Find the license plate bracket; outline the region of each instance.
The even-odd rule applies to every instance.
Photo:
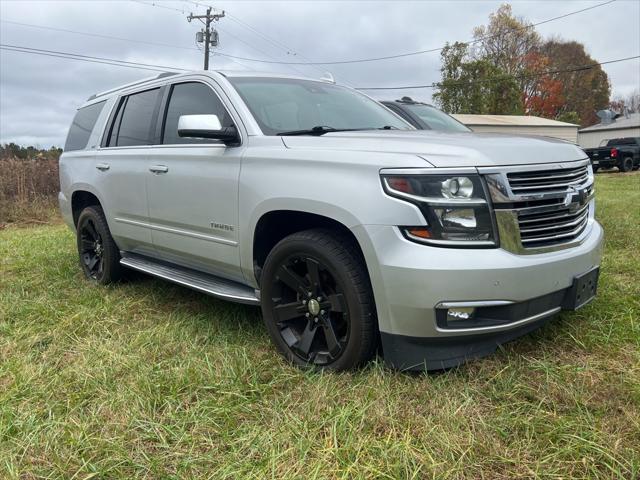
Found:
[[[581,275],[574,277],[573,283],[569,290],[566,293],[562,308],[568,310],[576,310],[587,304],[596,296],[599,276],[599,268],[595,268]]]

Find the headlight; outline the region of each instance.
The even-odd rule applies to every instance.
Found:
[[[390,195],[410,202],[419,207],[427,222],[427,226],[401,226],[404,235],[414,241],[444,246],[473,246],[496,247],[497,241],[493,221],[483,183],[479,175],[474,173],[452,174],[382,174],[382,180],[385,191]]]

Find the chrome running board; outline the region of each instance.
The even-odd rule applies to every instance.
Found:
[[[257,291],[248,286],[199,271],[163,262],[139,255],[121,252],[122,256],[120,262],[123,266],[155,276],[172,282],[213,296],[222,299],[240,303],[255,305],[260,303]]]

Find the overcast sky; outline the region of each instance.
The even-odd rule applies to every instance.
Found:
[[[376,57],[439,47],[448,42],[470,40],[473,26],[486,24],[489,14],[499,8],[500,1],[262,1],[218,1],[196,0],[225,10],[229,15],[217,24],[220,35],[220,52],[243,57],[274,59],[286,61],[326,61]],[[189,12],[204,13],[204,8],[182,0],[61,1],[0,0],[0,43],[190,69],[202,69],[202,55],[197,49],[194,36],[201,25],[185,21]],[[155,74],[148,71],[0,50],[0,143],[11,142],[49,147],[62,145],[76,108],[93,93]],[[536,27],[543,37],[556,36],[585,43],[588,53],[601,62],[640,54],[640,0],[618,0],[614,3]],[[321,67],[272,65],[241,61],[234,63],[227,58],[213,55],[213,68],[268,70],[320,77],[323,71],[331,71],[338,81],[358,87],[427,84],[439,81],[440,53],[436,52],[392,60]],[[511,2],[515,14],[536,22],[594,5],[603,1],[516,1]],[[611,81],[614,95],[626,95],[640,87],[640,60],[604,65]],[[407,91],[367,92],[378,98],[396,98],[404,94],[430,102],[432,89]],[[19,25],[10,22],[16,22],[136,40],[122,41]],[[245,24],[265,35],[268,39],[247,28]]]

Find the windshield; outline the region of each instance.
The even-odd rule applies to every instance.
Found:
[[[265,135],[286,134],[321,127],[339,130],[399,129],[408,130],[413,128],[375,101],[353,90],[332,84],[316,81],[284,78],[234,77],[228,79],[238,92],[256,120]]]
[[[449,132],[470,132],[471,130],[461,123],[456,120],[452,117],[434,107],[423,104],[406,104],[406,108],[416,115],[433,130]]]
[[[636,143],[636,139],[632,137],[629,137],[625,138],[621,138],[613,139],[608,141],[607,146],[626,145],[635,145]]]

